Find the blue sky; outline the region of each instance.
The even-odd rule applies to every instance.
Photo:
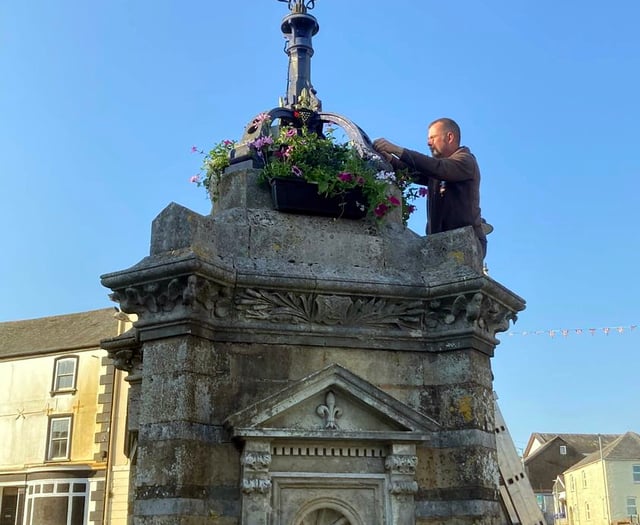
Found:
[[[640,256],[638,228],[640,161],[638,150],[640,43],[637,26],[640,4],[635,0],[609,2],[488,0],[453,3],[399,0],[388,2],[317,0],[313,13],[320,22],[311,75],[325,110],[346,115],[374,138],[384,136],[409,148],[425,150],[426,124],[438,116],[452,116],[462,127],[463,141],[476,154],[482,170],[482,213],[496,229],[489,237],[487,263],[492,277],[526,299],[528,305],[509,335],[503,333],[492,364],[501,407],[517,447],[523,449],[531,432],[615,433],[640,429],[638,418],[640,329],[638,304]],[[3,255],[0,259],[1,322],[46,316],[112,306],[98,276],[132,266],[148,253],[151,220],[172,201],[206,215],[211,209],[202,190],[189,183],[201,160],[190,152],[192,144],[205,149],[224,138],[239,139],[245,125],[256,113],[273,108],[285,90],[287,62],[279,26],[287,5],[273,0],[250,0],[246,2],[162,1],[58,2],[9,0],[0,7],[0,161]],[[423,201],[409,226],[421,234],[424,230]],[[547,335],[553,330],[572,329],[566,337]]]

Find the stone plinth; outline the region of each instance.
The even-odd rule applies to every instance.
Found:
[[[232,173],[222,183],[223,197],[211,216],[202,216],[173,203],[153,223],[150,255],[129,269],[105,275],[102,280],[125,312],[138,314],[133,337],[103,342],[121,367],[136,371],[132,442],[131,448],[136,467],[133,483],[135,523],[287,524],[313,519],[325,512],[354,524],[500,523],[490,358],[496,345],[495,332],[504,331],[525,302],[482,272],[482,262],[471,227],[423,238],[403,227],[398,216],[381,223],[289,215],[272,210],[268,190],[257,183],[257,172],[249,167]]]

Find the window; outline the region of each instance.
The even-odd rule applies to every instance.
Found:
[[[637,516],[638,512],[637,513],[637,508],[636,497],[627,497],[626,500],[627,513],[625,513],[629,516]]]
[[[587,487],[587,478],[586,471],[582,471],[582,487],[585,488]]]
[[[570,479],[570,487],[571,491],[575,491],[575,478],[572,474],[569,479]]]
[[[69,459],[71,424],[71,416],[66,416],[62,417],[51,417],[49,425],[49,434],[47,450],[47,460],[62,460]]]
[[[586,503],[585,506],[585,516],[586,520],[591,520],[591,515],[589,503]]]
[[[89,483],[87,479],[77,478],[69,478],[65,479],[52,479],[30,482],[27,488],[26,504],[24,525],[38,525],[52,523],[72,525],[82,525],[88,522],[88,513]],[[24,523],[21,519],[18,523]]]
[[[566,455],[567,453],[567,447],[565,445],[561,445],[559,448],[560,455]]]
[[[78,357],[76,356],[69,357],[57,358],[54,365],[54,373],[52,387],[52,393],[75,391],[76,383],[76,376]]]
[[[640,465],[633,465],[632,469],[633,475],[633,482],[636,483],[640,483]]]

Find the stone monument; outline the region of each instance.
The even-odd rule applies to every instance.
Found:
[[[101,276],[124,312],[138,314],[133,330],[103,343],[119,368],[129,371],[128,454],[132,462],[130,514],[133,524],[316,525],[502,524],[504,520],[499,500],[491,363],[497,332],[506,330],[525,302],[485,274],[471,227],[423,237],[407,229],[396,214],[380,222],[282,213],[273,209],[269,190],[257,182],[259,172],[246,150],[239,146],[219,186],[220,197],[211,215],[203,216],[172,202],[153,222],[150,254],[131,268]],[[342,116],[322,112],[310,79],[311,38],[320,27],[309,11],[314,2],[291,1],[281,27],[288,40],[289,78],[286,99],[269,114],[286,122],[303,96],[313,104],[310,121],[318,130],[329,121],[342,127],[363,155],[375,156],[366,133]],[[243,143],[259,131],[248,125]]]

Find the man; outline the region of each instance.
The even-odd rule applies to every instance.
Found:
[[[460,128],[456,122],[448,118],[440,118],[430,124],[428,130],[428,145],[432,153],[432,157],[396,145],[383,138],[373,141],[374,148],[381,154],[396,168],[408,168],[415,182],[428,187],[428,211],[427,234],[438,233],[466,226],[472,226],[480,244],[483,258],[486,254],[487,240],[483,230],[479,200],[480,171],[476,159],[467,147],[460,146]]]

